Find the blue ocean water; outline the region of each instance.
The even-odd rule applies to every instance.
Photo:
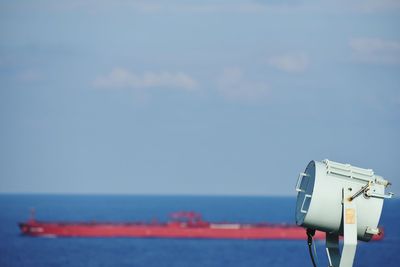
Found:
[[[48,266],[83,266],[87,267],[102,266],[144,266],[148,267],[169,266],[213,266],[217,267],[238,266],[311,266],[306,241],[248,240],[206,240],[186,239],[94,238],[33,238],[20,235],[17,223],[28,219],[30,209],[35,207],[37,219],[63,221],[150,221],[154,219],[166,221],[169,213],[182,210],[202,212],[204,218],[211,221],[248,222],[282,222],[293,223],[295,198],[273,197],[234,197],[178,196],[94,196],[22,195],[0,195],[0,267],[25,266],[29,267]],[[382,242],[359,243],[354,266],[398,266],[400,261],[400,199],[385,201],[381,223],[385,228],[385,238]],[[327,266],[324,242],[319,240],[316,244],[319,266]]]

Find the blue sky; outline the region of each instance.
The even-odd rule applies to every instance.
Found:
[[[297,174],[304,169],[310,160],[329,159],[375,170],[393,183],[392,191],[400,192],[400,12],[400,0],[304,1],[300,0],[270,1],[219,0],[213,1],[139,1],[0,1],[0,192],[147,194],[293,195]]]

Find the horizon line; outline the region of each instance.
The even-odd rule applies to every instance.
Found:
[[[154,197],[158,196],[163,197],[177,197],[175,196],[189,197],[193,196],[194,197],[296,197],[296,195],[280,194],[232,194],[223,194],[225,193],[217,194],[213,193],[209,194],[203,193],[198,193],[194,194],[188,193],[118,193],[96,192],[81,192],[77,193],[71,192],[0,192],[0,195],[33,195],[64,196],[145,196]]]

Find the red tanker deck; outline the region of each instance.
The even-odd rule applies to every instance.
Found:
[[[202,220],[198,213],[190,212],[178,212],[171,215],[172,220],[166,223],[144,223],[140,222],[126,223],[77,222],[50,222],[36,221],[33,217],[25,223],[19,223],[20,231],[25,235],[39,237],[125,237],[148,238],[193,238],[216,239],[283,239],[290,240],[307,239],[305,229],[294,225],[264,223],[254,224],[224,223],[213,223]],[[325,239],[325,233],[317,231],[313,239]],[[374,236],[374,239],[381,239],[384,235]]]

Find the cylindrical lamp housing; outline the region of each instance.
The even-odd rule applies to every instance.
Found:
[[[353,199],[357,208],[357,237],[359,240],[368,241],[372,238],[373,229],[377,229],[383,205],[383,198],[379,197],[372,197],[365,192],[380,196],[384,196],[384,192],[388,182],[381,177],[374,174],[373,170],[360,168],[327,160],[321,162],[315,161],[311,161],[308,165],[304,173],[300,174],[296,188],[298,192],[296,208],[296,221],[297,225],[330,233],[343,234],[343,229],[342,220],[343,212],[342,203],[344,190],[350,190],[355,194],[360,191],[362,192]]]

